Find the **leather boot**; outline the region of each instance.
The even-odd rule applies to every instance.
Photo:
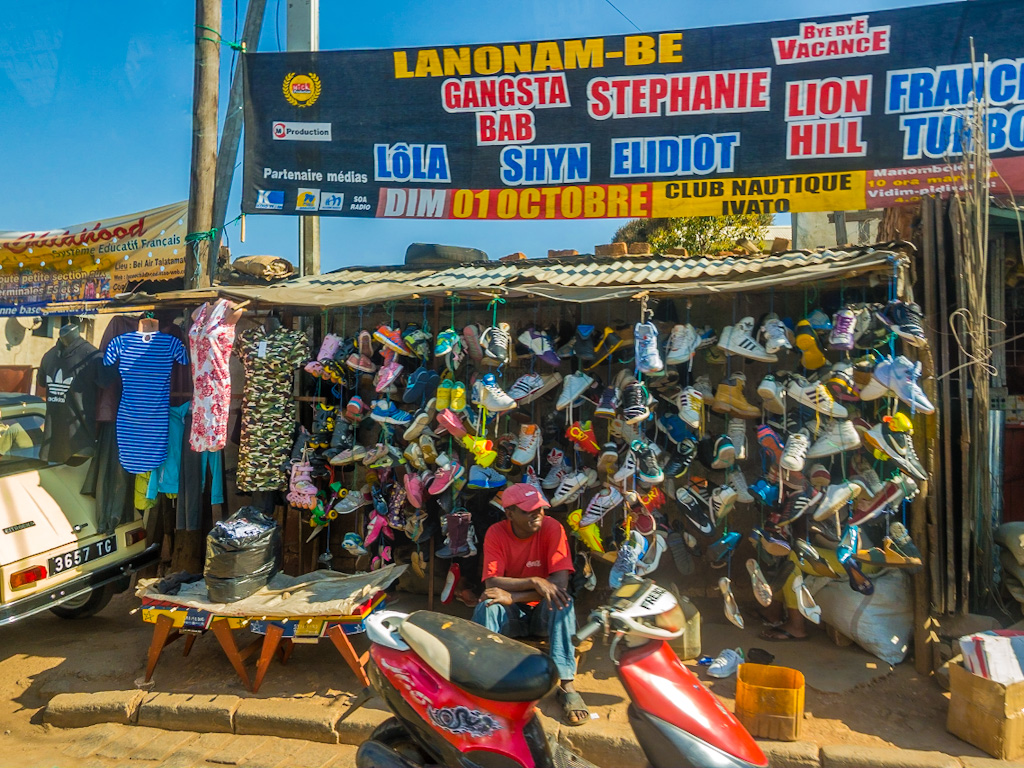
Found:
[[[468,543],[468,536],[472,518],[468,512],[461,511],[449,514],[445,517],[447,532],[445,544],[441,549],[436,551],[436,556],[443,558],[449,558],[466,556],[470,554]]]

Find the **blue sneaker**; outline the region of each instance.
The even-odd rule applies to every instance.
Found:
[[[708,555],[712,563],[720,562],[732,553],[742,538],[741,534],[737,531],[733,531],[725,534],[708,548]]]
[[[671,412],[666,409],[662,408],[658,414],[656,420],[657,427],[665,432],[671,441],[677,444],[681,443],[686,440],[696,440],[695,436],[677,413]]]
[[[824,332],[828,332],[832,330],[832,322],[828,315],[820,309],[815,309],[806,317],[815,331]]]
[[[468,484],[468,487],[476,489],[495,489],[503,487],[506,483],[506,478],[495,470],[490,467],[483,468],[478,465],[474,465],[470,468]]]
[[[620,587],[625,576],[635,574],[638,562],[646,553],[648,544],[645,538],[636,531],[632,531],[629,538],[619,546],[617,558],[611,569],[609,576],[609,585],[614,589]]]
[[[406,427],[412,422],[412,415],[398,408],[393,402],[384,400],[374,402],[370,416],[371,419],[380,423]]]
[[[749,492],[764,504],[768,506],[776,506],[779,501],[779,485],[769,485],[766,480],[762,478],[749,487]]]

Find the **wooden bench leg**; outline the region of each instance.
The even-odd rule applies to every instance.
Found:
[[[253,683],[253,693],[258,692],[268,668],[277,650],[283,635],[283,628],[276,624],[268,624],[266,633],[263,640],[260,656],[257,664],[256,673]]]
[[[189,654],[199,634],[191,633],[186,636],[184,649],[183,656],[187,657]]]
[[[211,627],[222,648],[247,690],[251,690],[249,678],[245,669],[242,656],[234,639],[229,623],[226,619],[217,619],[212,622]]]
[[[153,635],[148,652],[145,679],[148,683],[151,678],[163,649],[181,635],[175,630],[172,634],[173,621],[168,615],[161,614],[155,623]]]
[[[369,686],[370,682],[350,641],[340,625],[336,624],[329,628],[327,634],[352,671],[363,686]]]
[[[296,644],[290,639],[284,639],[280,648],[281,656],[281,664],[283,665],[287,664]]]

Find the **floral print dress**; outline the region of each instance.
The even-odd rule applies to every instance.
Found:
[[[211,309],[208,303],[202,306],[195,321],[189,331],[189,338],[194,386],[192,427],[189,437],[189,444],[193,451],[200,452],[223,450],[226,444],[231,395],[231,384],[229,362],[235,339],[236,324],[225,322],[225,317],[231,308],[228,301],[221,299]]]

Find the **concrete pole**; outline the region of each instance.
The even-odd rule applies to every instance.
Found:
[[[315,51],[319,49],[319,0],[287,0],[286,45],[288,51]],[[299,257],[299,275],[320,275],[320,217],[305,215],[299,217],[298,245]]]
[[[193,127],[188,222],[188,233],[206,232],[212,229],[214,186],[217,158],[220,43],[216,40],[221,28],[221,0],[196,0],[195,54],[193,100]],[[189,288],[203,288],[211,285],[211,272],[210,265],[212,246],[211,240],[200,240],[186,246],[185,285]]]

